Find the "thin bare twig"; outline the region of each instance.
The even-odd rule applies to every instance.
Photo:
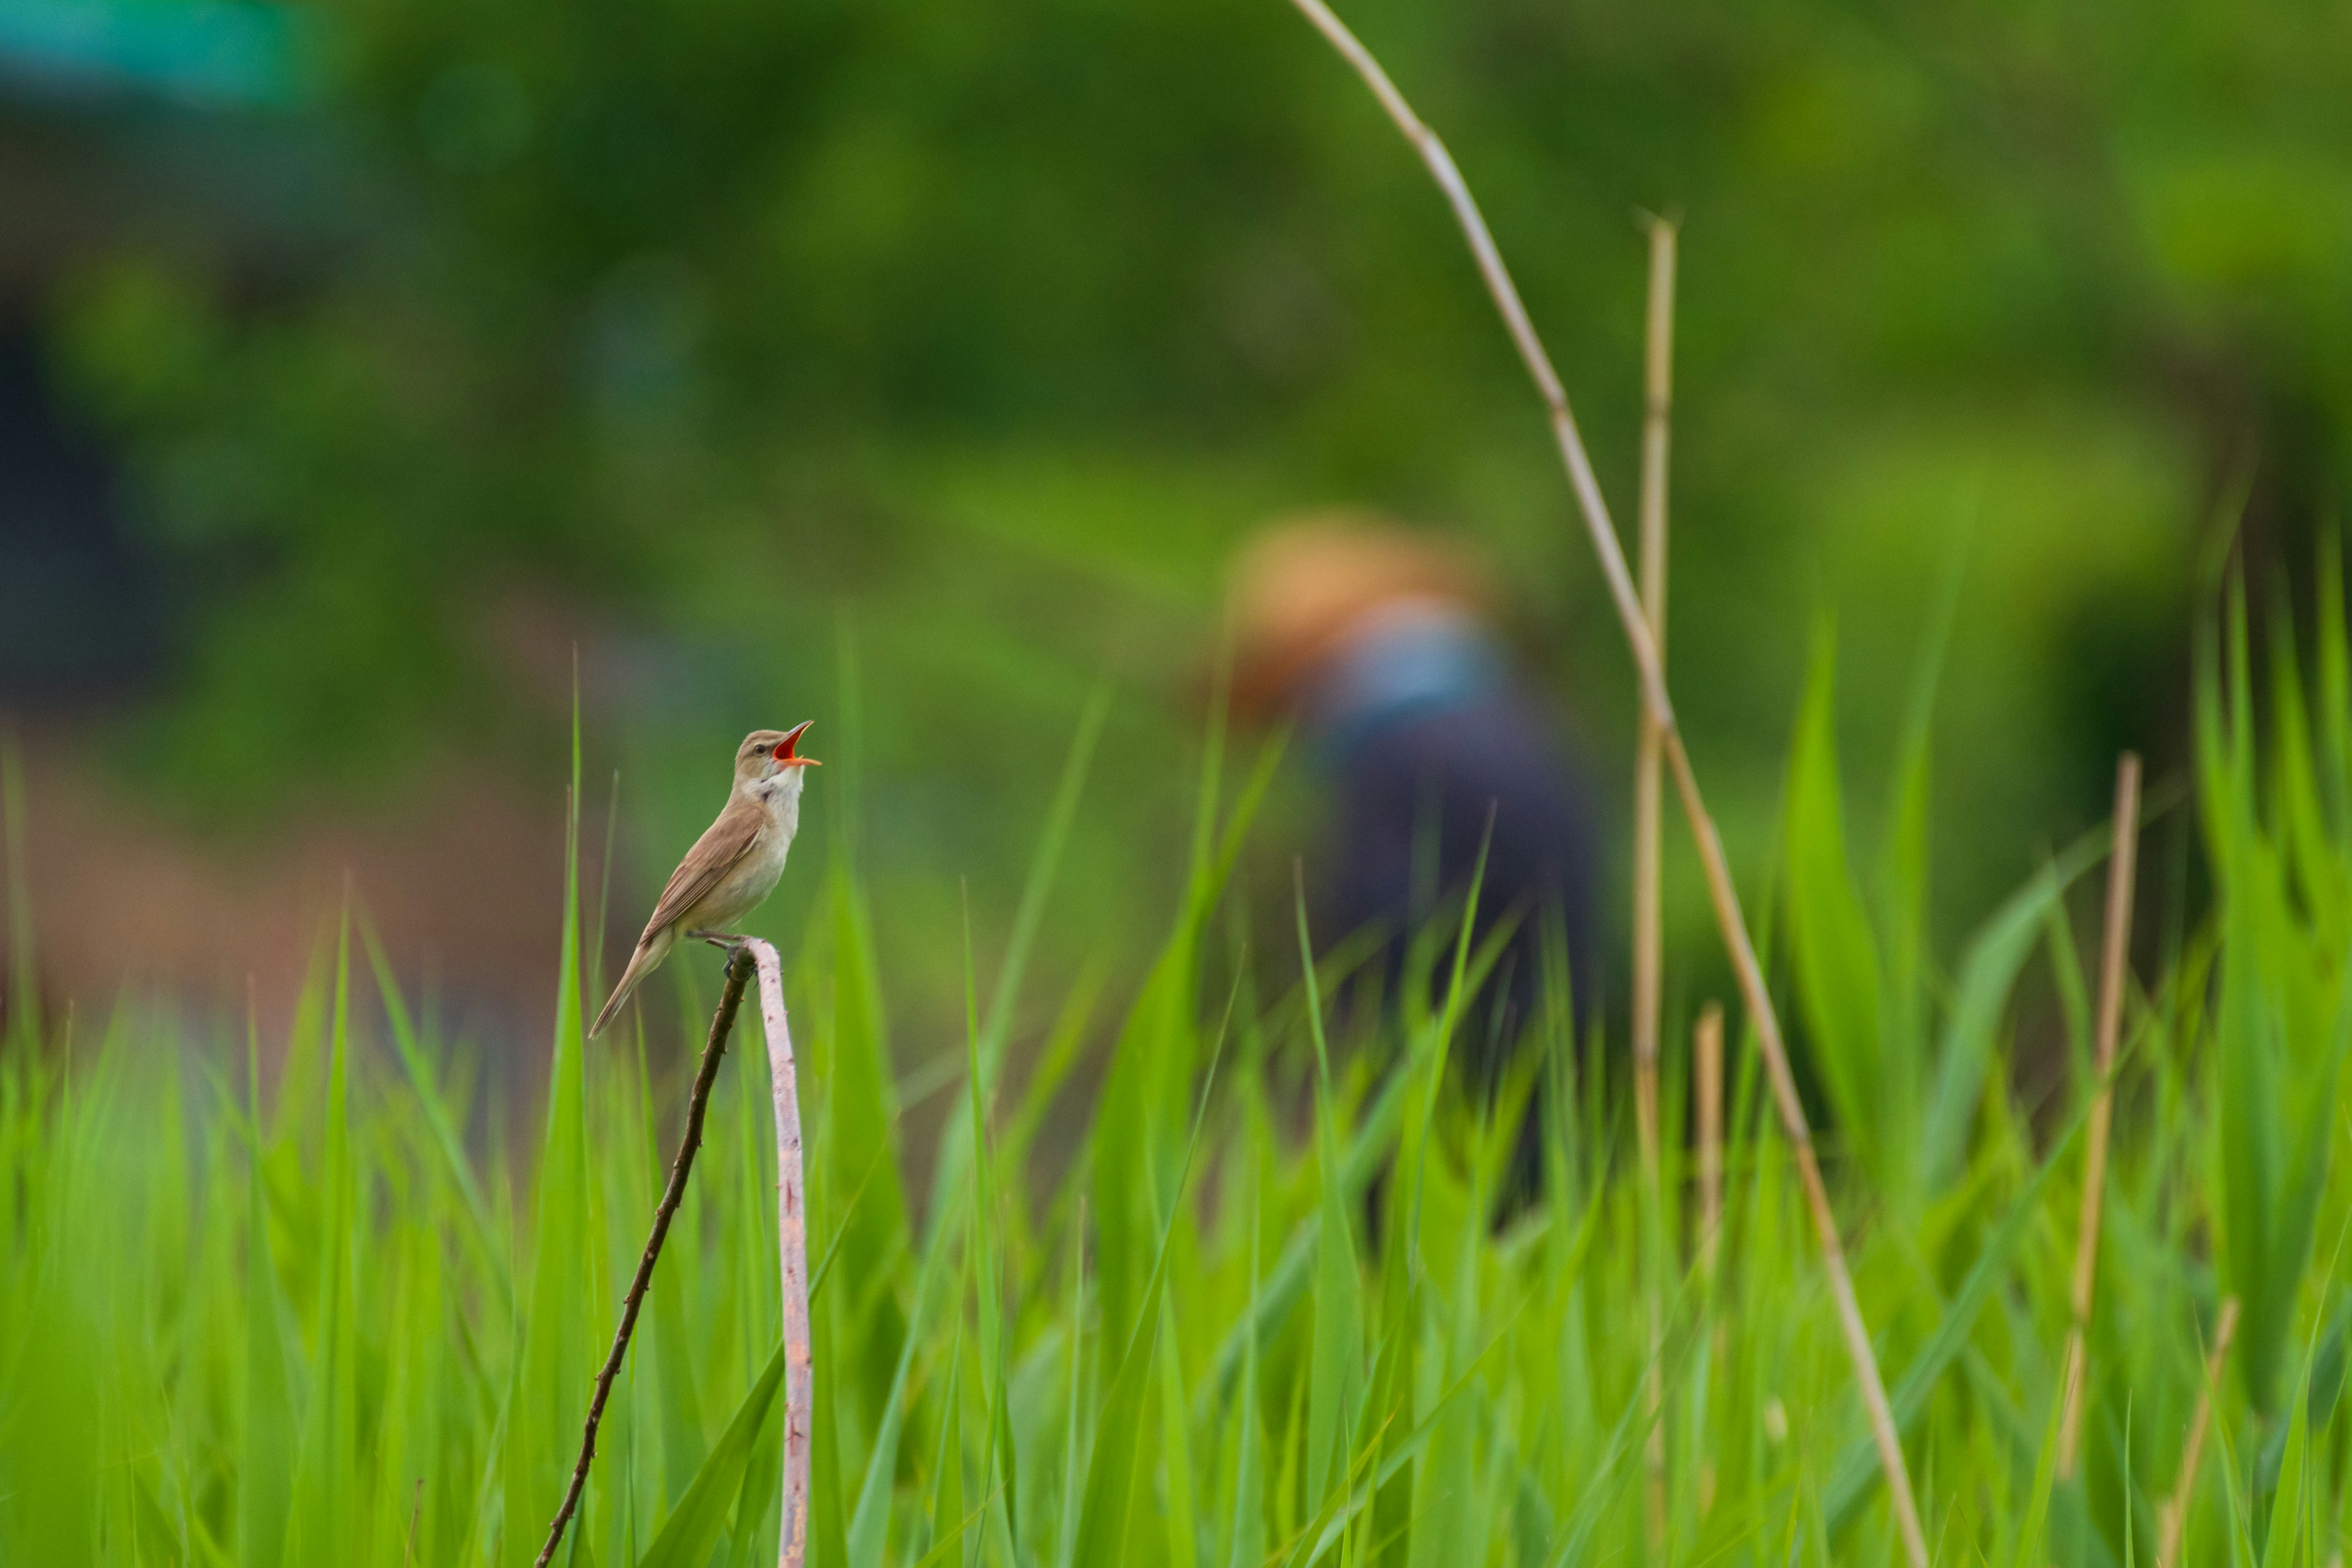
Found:
[[[1663,1553],[1665,1525],[1665,1449],[1661,1287],[1663,1204],[1659,1118],[1658,1061],[1662,980],[1660,878],[1661,823],[1661,739],[1655,720],[1645,707],[1640,721],[1636,762],[1633,854],[1633,1038],[1638,1139],[1643,1174],[1646,1237],[1644,1293],[1649,1343],[1646,1541],[1654,1559]],[[1654,643],[1663,658],[1665,622],[1667,490],[1674,284],[1676,257],[1676,227],[1671,221],[1653,217],[1649,223],[1650,261],[1644,370],[1645,403],[1639,515],[1643,616]]]
[[[2173,1568],[2178,1563],[2211,1409],[2239,1315],[2239,1303],[2235,1296],[2223,1299],[2217,1321],[2215,1339],[2205,1363],[2204,1379],[2189,1427],[2176,1487],[2160,1511],[2160,1536],[2155,1568]]]
[[[2096,1031],[2097,1089],[2089,1121],[2077,1246],[2071,1296],[2072,1321],[2064,1361],[2065,1383],[2056,1473],[2063,1480],[2076,1473],[2086,1383],[2087,1335],[2094,1299],[2113,1094],[2112,1075],[2120,1031],[2124,987],[2128,970],[2140,789],[2140,760],[2128,752],[2118,760]]]
[[[1374,58],[1321,0],[1292,1],[1360,76],[1422,158],[1453,210],[1496,307],[1547,407],[1554,437],[1641,679],[1646,708],[1656,723],[1708,883],[1710,900],[1770,1078],[1777,1111],[1790,1142],[1823,1258],[1829,1285],[1911,1568],[1926,1568],[1930,1558],[1904,1457],[1866,1324],[1862,1315],[1775,1012],[1746,927],[1719,837],[1702,797],[1675,718],[1659,657],[1617,536],[1563,389],[1465,181],[1440,140],[1421,121]]]
[[[784,1344],[786,1404],[779,1563],[782,1568],[799,1568],[805,1560],[812,1453],[813,1363],[806,1252],[805,1188],[796,1071],[777,952],[770,943],[753,937],[745,942],[757,965],[776,1128],[782,1332]]]
[[[647,1244],[626,1295],[614,1343],[597,1377],[585,1422],[582,1447],[572,1476],[537,1562],[537,1568],[549,1568],[582,1494],[595,1452],[596,1432],[614,1382],[625,1358],[652,1274],[682,1196],[702,1135],[703,1123],[715,1077],[751,972],[751,955],[739,948],[728,961],[723,986],[688,1103],[686,1124],[665,1190],[657,1205]]]

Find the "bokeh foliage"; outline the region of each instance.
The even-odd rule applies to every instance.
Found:
[[[729,734],[809,688],[847,605],[870,666],[873,758],[915,774],[997,742],[975,816],[985,821],[1041,785],[1053,728],[1106,652],[1171,702],[1199,663],[1221,553],[1269,509],[1365,500],[1475,537],[1503,555],[1538,659],[1590,727],[1613,732],[1631,689],[1524,387],[1422,174],[1279,0],[751,5],[336,0],[313,6],[317,94],[282,131],[342,160],[332,259],[293,286],[163,245],[99,259],[58,301],[61,352],[90,405],[133,444],[148,523],[185,588],[171,706],[186,798],[246,812],[321,780],[383,781],[417,739],[472,744],[514,712],[510,651],[487,628],[508,595],[568,595],[698,656],[638,671],[633,710],[646,727]],[[1349,14],[1453,143],[1561,358],[1620,510],[1630,515],[1641,284],[1637,207],[1683,216],[1674,643],[1695,743],[1716,753],[1735,840],[1767,837],[1779,729],[1803,673],[1802,611],[1835,608],[1861,713],[1892,714],[1918,625],[1966,534],[1967,584],[1948,694],[1944,841],[1999,844],[1950,874],[1957,907],[1992,897],[2031,867],[2016,822],[2061,837],[2095,815],[2112,751],[2179,728],[2186,561],[2220,475],[2253,468],[2258,530],[2295,531],[2339,491],[2352,400],[2342,17],[2306,0],[1909,14],[1811,0],[1747,8],[1366,2]],[[1168,772],[1178,750],[1151,725],[1119,740],[1141,776]]]

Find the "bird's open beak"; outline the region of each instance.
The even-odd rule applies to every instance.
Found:
[[[804,721],[786,732],[777,750],[775,759],[780,767],[823,765],[817,759],[796,755],[796,746],[801,737],[810,727],[814,721]]]

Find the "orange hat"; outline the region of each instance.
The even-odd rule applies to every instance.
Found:
[[[1435,600],[1483,614],[1492,600],[1484,572],[1469,552],[1451,542],[1415,532],[1375,513],[1333,510],[1277,518],[1247,542],[1235,555],[1228,578],[1227,619],[1234,647],[1233,705],[1239,715],[1260,718],[1295,700],[1300,688],[1369,615],[1405,600]]]

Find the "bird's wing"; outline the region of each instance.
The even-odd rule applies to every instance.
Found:
[[[703,899],[751,852],[767,821],[766,815],[754,802],[733,799],[689,850],[666,887],[645,930],[647,937],[677,921]]]

